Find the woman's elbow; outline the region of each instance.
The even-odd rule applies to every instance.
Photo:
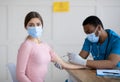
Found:
[[[17,70],[16,72],[16,79],[19,80],[21,79],[21,75]]]
[[[21,81],[24,77],[24,73],[23,73],[16,71],[16,79],[21,82]]]

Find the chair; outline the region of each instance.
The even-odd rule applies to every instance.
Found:
[[[10,73],[12,80],[12,82],[18,82],[18,80],[16,78],[16,65],[13,63],[9,63],[8,62],[7,67]]]

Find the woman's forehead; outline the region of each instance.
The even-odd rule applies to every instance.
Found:
[[[39,18],[34,18],[30,19],[31,20],[27,23],[36,23],[37,21],[37,23],[40,22],[41,22]]]

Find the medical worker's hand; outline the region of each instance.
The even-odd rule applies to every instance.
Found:
[[[77,54],[68,52],[68,56],[69,60],[67,60],[71,63],[78,64],[86,66],[86,64],[87,60],[82,58],[82,57]]]

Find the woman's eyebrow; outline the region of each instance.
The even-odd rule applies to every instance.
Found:
[[[29,23],[29,25],[31,24],[35,24],[33,23]]]

